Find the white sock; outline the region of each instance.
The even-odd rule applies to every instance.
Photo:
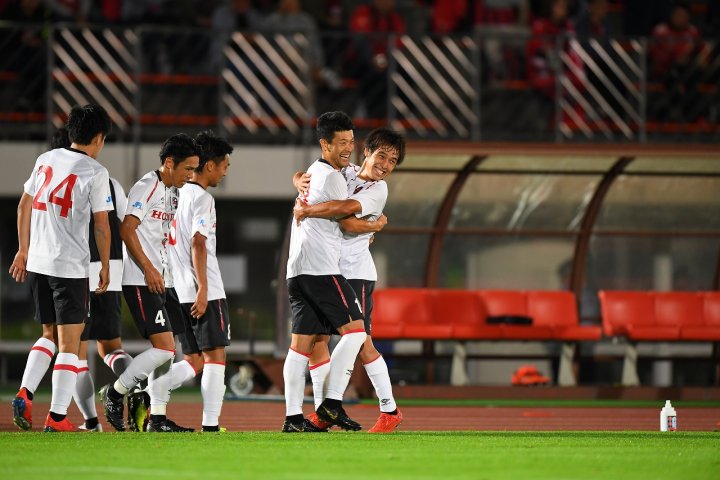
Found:
[[[125,371],[120,376],[114,384],[115,390],[124,395],[133,387],[142,381],[149,377],[150,373],[160,366],[169,361],[171,362],[176,354],[173,350],[166,350],[153,347],[141,353],[132,360]]]
[[[284,364],[283,372],[284,384],[284,392],[286,407],[286,416],[303,415],[302,406],[304,397],[305,379],[305,373],[309,360],[309,355],[299,353],[289,348]]]
[[[387,366],[381,354],[378,358],[364,365],[367,374],[374,388],[378,398],[381,412],[393,412],[397,407],[392,391],[392,387]]]
[[[93,380],[89,370],[87,360],[78,360],[78,370],[76,383],[73,398],[85,420],[98,417],[97,413],[95,399],[95,389]]]
[[[203,407],[202,426],[218,426],[225,390],[225,364],[217,363],[205,363],[201,381],[201,392],[203,400]]]
[[[315,365],[309,366],[310,374],[313,386],[313,391],[315,410],[316,410],[325,398],[325,392],[326,381],[330,368],[330,361],[329,359],[321,363]]]
[[[66,353],[60,352],[57,356],[52,375],[52,394],[50,411],[57,414],[66,415],[70,403],[75,389],[79,360],[77,355],[70,353]]]
[[[103,360],[106,365],[112,370],[114,374],[118,377],[126,370],[133,358],[122,349],[118,349],[106,355]]]
[[[172,377],[171,383],[170,390],[174,390],[178,388],[187,381],[195,377],[197,373],[189,362],[183,360],[179,362],[173,363],[172,368]]]
[[[148,386],[147,391],[150,397],[150,408],[153,415],[166,415],[166,407],[169,400],[171,391],[170,386],[172,382],[172,357],[151,372],[148,379]]]
[[[367,336],[364,330],[344,334],[332,353],[330,361],[330,367],[327,380],[327,391],[326,398],[341,400],[349,382],[353,369],[355,360]]]
[[[56,351],[56,345],[51,341],[41,336],[35,343],[29,352],[21,383],[21,388],[24,387],[33,394],[47,371]]]

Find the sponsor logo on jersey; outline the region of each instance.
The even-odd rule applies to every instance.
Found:
[[[173,220],[174,218],[174,213],[170,213],[162,211],[157,210],[153,210],[150,216],[155,219],[159,219],[164,221]]]
[[[111,202],[112,204],[112,196],[108,196],[106,199],[106,203],[110,204]]]
[[[142,202],[138,201],[137,201],[133,204],[133,208],[139,209],[142,208],[143,204]]]

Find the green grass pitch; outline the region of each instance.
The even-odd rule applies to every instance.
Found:
[[[635,480],[682,479],[720,479],[720,432],[401,432],[389,435],[336,432],[325,434],[285,434],[270,432],[236,432],[221,434],[189,434],[83,433],[72,434],[0,433],[0,478],[5,479],[179,479],[360,479],[365,480],[388,479],[535,479],[592,479]]]

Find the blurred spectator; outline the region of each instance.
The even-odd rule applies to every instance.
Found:
[[[276,11],[271,14],[260,24],[263,31],[293,34],[298,32],[304,34],[307,40],[307,47],[306,54],[314,81],[321,85],[327,86],[333,89],[339,89],[341,85],[338,75],[332,70],[324,67],[324,56],[316,24],[311,16],[301,10],[300,0],[279,0]]]
[[[166,0],[121,0],[121,17],[124,22],[130,24],[161,24],[166,23],[166,13],[165,8]]]
[[[353,37],[348,57],[348,71],[353,78],[357,79],[364,103],[366,117],[376,119],[384,119],[387,113],[388,91],[388,44],[392,34],[402,35],[406,31],[404,20],[396,10],[394,0],[374,0],[372,4],[360,5],[353,12],[350,19],[349,29]]]
[[[575,84],[581,80],[575,72],[582,70],[582,64],[578,55],[570,49],[569,39],[575,35],[574,27],[568,16],[568,5],[567,0],[551,0],[546,17],[535,19],[532,24],[532,37],[526,45],[527,75],[532,86],[549,98],[555,99],[556,81],[556,72],[566,71]],[[561,58],[561,52],[567,53],[570,65],[563,65]],[[572,66],[573,68],[567,71]]]
[[[433,5],[431,25],[432,32],[438,34],[461,33],[470,33],[476,25],[495,26],[505,26],[516,25],[527,26],[529,22],[529,0],[436,0]]]
[[[213,12],[211,18],[211,26],[212,30],[215,35],[211,48],[211,52],[210,56],[215,70],[222,67],[223,49],[228,42],[234,31],[245,32],[254,32],[262,25],[262,16],[253,6],[251,0],[229,0],[216,8]]]
[[[347,19],[347,2],[342,0],[307,0],[303,2],[303,9],[313,17],[320,31],[325,32],[345,32]]]
[[[587,8],[578,15],[573,22],[577,36],[581,38],[588,37],[593,37],[607,39],[610,35],[610,26],[608,20],[608,8],[609,4],[608,0],[587,0]]]
[[[54,18],[60,21],[75,21],[79,23],[83,23],[87,21],[89,13],[91,9],[93,1],[91,0],[44,0],[45,5],[52,13]]]
[[[542,101],[540,117],[550,131],[555,128],[556,108],[562,108],[559,118],[561,126],[571,126],[583,118],[584,113],[576,100],[569,93],[567,88],[561,87],[557,84],[560,75],[568,79],[577,90],[583,91],[584,73],[581,58],[573,47],[574,37],[574,27],[570,20],[567,0],[551,0],[545,17],[535,19],[532,24],[532,36],[526,46],[526,69],[529,82],[534,89],[541,94],[538,98]],[[557,97],[557,91],[561,92],[562,102]]]
[[[482,38],[482,46],[483,80],[491,79],[515,79],[520,77],[523,41],[528,32],[529,14],[529,0],[435,0],[431,22],[433,34],[471,33],[476,28],[481,28]]]
[[[3,58],[10,70],[17,73],[16,89],[17,93],[17,108],[21,110],[42,110],[45,104],[46,76],[47,25],[51,18],[51,13],[40,0],[17,0],[8,6],[3,15],[4,19],[14,23],[19,28],[10,30],[10,38],[3,42],[8,51],[2,52]]]
[[[676,121],[691,121],[696,119],[705,106],[697,90],[698,84],[703,80],[710,50],[702,40],[698,29],[690,23],[690,9],[687,2],[678,1],[673,4],[668,21],[659,24],[653,29],[651,43],[649,51],[651,64],[650,71],[650,78],[663,83],[666,89],[665,100],[657,103],[653,113],[657,116]]]

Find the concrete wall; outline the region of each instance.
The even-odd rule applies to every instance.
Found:
[[[295,194],[291,182],[292,173],[306,169],[319,153],[318,147],[294,146],[285,146],[279,147],[242,145],[236,146],[231,158],[231,166],[228,175],[220,186],[213,192],[216,197],[227,198],[279,199],[292,198]],[[159,167],[159,145],[151,144],[140,146],[137,156],[135,147],[130,144],[108,144],[102,152],[99,161],[108,168],[109,172],[128,190],[138,180],[132,176],[136,166],[140,176]],[[7,142],[0,144],[0,196],[15,197],[22,193],[22,185],[27,179],[37,157],[47,150],[47,143]]]

